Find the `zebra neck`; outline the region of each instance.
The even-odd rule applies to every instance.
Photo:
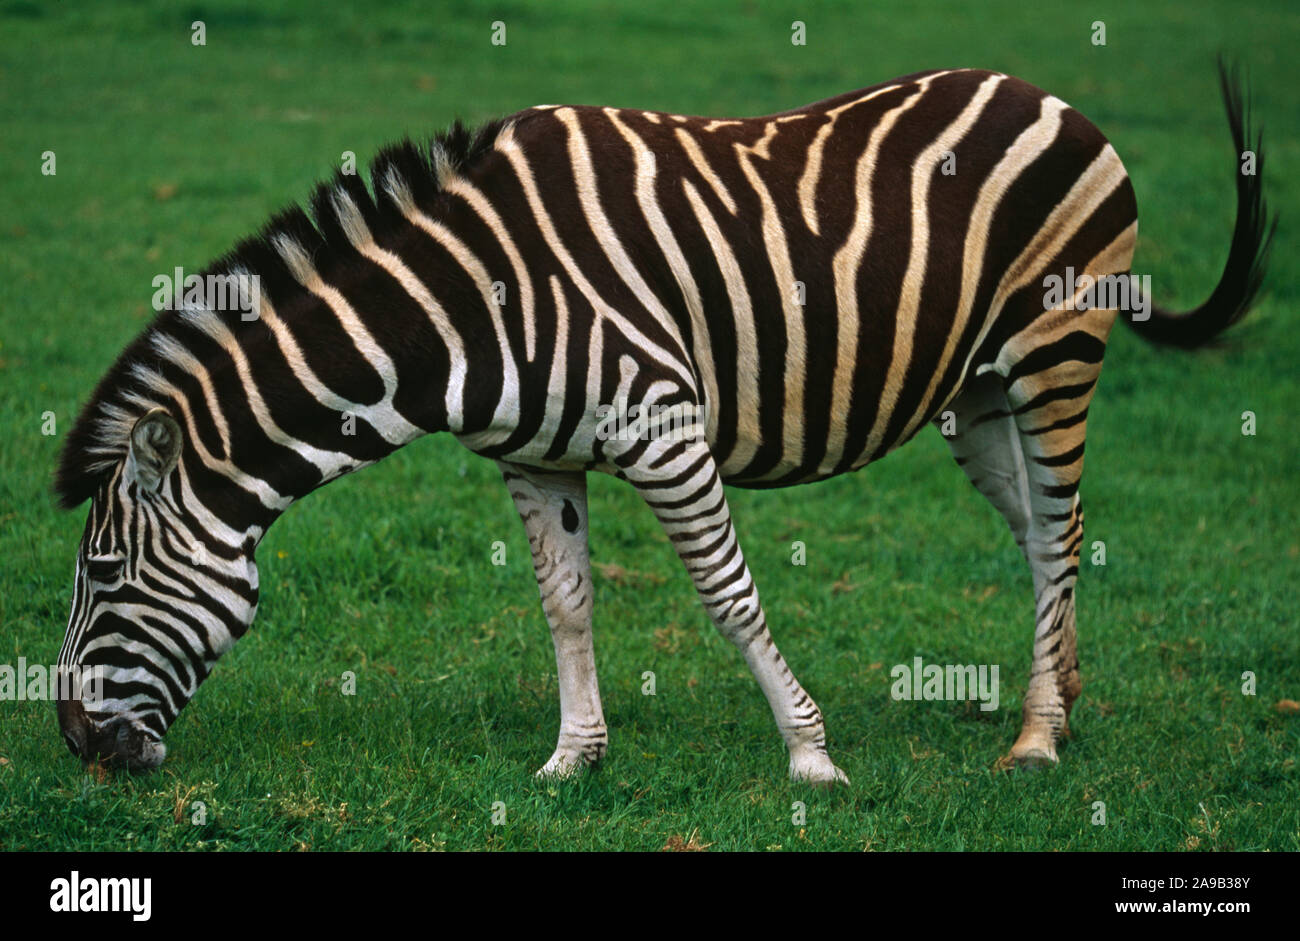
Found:
[[[279,264],[260,267],[263,286],[256,322],[225,339],[201,312],[189,314],[189,349],[207,348],[201,370],[212,395],[187,395],[195,442],[185,467],[196,497],[239,532],[263,531],[294,502],[339,477],[374,463],[429,432],[508,436],[518,416],[514,365],[499,334],[501,311],[488,307],[492,297],[472,268],[411,227],[372,233],[350,219],[351,252],[344,263],[317,266],[296,240],[282,234],[270,240]]]

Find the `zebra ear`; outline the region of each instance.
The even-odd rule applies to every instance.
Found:
[[[137,483],[141,489],[155,493],[177,463],[182,448],[182,432],[177,422],[163,408],[154,408],[139,419],[132,429],[125,471],[127,480]]]

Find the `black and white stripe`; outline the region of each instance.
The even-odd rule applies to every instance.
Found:
[[[592,653],[585,470],[626,478],[653,508],[682,558],[714,623],[743,653],[778,719],[796,779],[843,780],[827,755],[822,715],[777,651],[730,519],[723,484],[761,489],[809,482],[864,467],[951,410],[953,454],[972,481],[1004,515],[1034,574],[1037,608],[1034,663],[1014,759],[1051,762],[1078,686],[1073,593],[1083,526],[1078,493],[1087,412],[1116,309],[1043,309],[1043,279],[1070,269],[1094,277],[1128,274],[1138,230],[1135,197],[1122,164],[1099,130],[1062,102],[1016,78],[976,69],[919,73],[768,118],[717,119],[613,108],[541,106],[468,132],[458,126],[423,149],[407,142],[380,153],[370,183],[344,174],[315,191],[309,214],[290,209],[211,270],[259,277],[263,293],[256,319],[194,307],[160,316],[107,373],[75,427],[64,454],[56,488],[65,507],[93,499],[62,663],[111,663],[118,693],[99,709],[62,705],[65,732],[78,754],[113,753],[136,765],[160,760],[161,747],[142,758],[256,611],[255,545],[291,502],[429,432],[449,431],[473,451],[498,461],[528,532],[545,612],[555,640],[561,695],[561,739],[544,773],[562,773],[600,758],[607,744]],[[1208,304],[1182,317],[1157,310],[1141,330],[1154,341],[1197,346],[1242,316],[1258,287],[1267,243],[1259,177],[1238,177],[1239,218],[1223,280]],[[691,408],[703,416],[702,437],[617,440],[600,435],[599,408],[616,402]],[[1221,75],[1237,152],[1251,144],[1235,80]],[[103,582],[88,570],[121,561],[121,575]]]

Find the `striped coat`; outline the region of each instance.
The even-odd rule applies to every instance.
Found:
[[[423,148],[407,142],[380,153],[366,182],[343,173],[314,193],[310,214],[290,209],[208,272],[257,277],[257,309],[241,313],[192,303],[161,315],[107,373],[68,439],[56,485],[64,506],[93,500],[61,664],[111,663],[106,701],[60,703],[60,720],[72,751],[147,766],[162,760],[161,736],[220,655],[246,630],[257,606],[256,545],[272,522],[299,497],[432,431],[449,431],[471,450],[498,461],[527,530],[560,672],[560,740],[543,773],[565,773],[601,758],[607,742],[592,649],[585,471],[604,471],[631,481],[662,521],[717,628],[740,648],[771,706],[789,751],[792,777],[822,782],[845,779],[827,756],[822,715],[777,651],[727,511],[722,484],[760,488],[811,482],[863,467],[938,420],[960,466],[1005,518],[1035,577],[1034,661],[1014,760],[1051,763],[1079,685],[1073,593],[1084,516],[1078,496],[1087,414],[1109,332],[1123,305],[1072,287],[1061,304],[1044,303],[1047,280],[1127,285],[1138,231],[1135,195],[1120,159],[1095,126],[1059,100],[1020,80],[989,71],[927,71],[766,118],[716,119],[601,107],[540,106],[468,132],[458,126]],[[1238,177],[1238,224],[1221,284],[1207,304],[1183,316],[1153,308],[1135,326],[1152,341],[1201,345],[1244,314],[1261,280],[1267,237],[1259,177]],[[600,419],[616,403],[677,409],[698,418],[685,435],[610,435]],[[1220,73],[1237,151],[1250,144],[1235,79]]]

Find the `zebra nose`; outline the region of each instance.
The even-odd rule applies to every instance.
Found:
[[[86,756],[90,722],[80,701],[60,698],[57,705],[58,718],[63,737],[73,755],[83,760]]]

